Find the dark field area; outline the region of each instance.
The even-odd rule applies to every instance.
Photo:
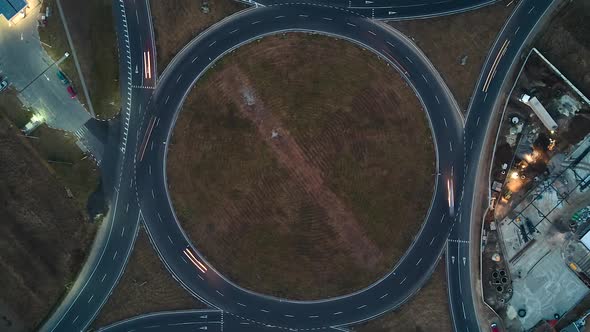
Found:
[[[85,259],[92,242],[96,227],[88,222],[83,209],[77,204],[77,200],[68,198],[63,180],[58,172],[48,163],[43,150],[33,146],[6,117],[4,107],[11,103],[4,103],[0,100],[0,252],[0,283],[2,287],[0,294],[0,315],[5,317],[0,323],[0,330],[4,331],[8,330],[8,320],[15,327],[19,326],[31,332],[50,312],[64,294],[68,285],[74,280]],[[90,181],[96,180],[96,173],[90,173]],[[75,190],[74,195],[81,193]]]
[[[152,13],[157,50],[157,56],[158,72],[161,73],[176,54],[191,40],[211,25],[236,12],[247,7],[233,0],[217,0],[209,1],[209,13],[203,13],[201,10],[201,1],[187,0],[152,0],[150,3]]]
[[[93,324],[97,328],[125,319],[142,314],[153,312],[197,308],[205,308],[206,306],[194,298],[177,283],[163,265],[152,246],[147,235],[144,230],[140,230],[136,243],[123,276]]]
[[[440,73],[454,96],[461,109],[466,110],[472,93],[481,71],[484,62],[488,52],[506,20],[513,9],[514,5],[507,7],[505,3],[485,7],[478,10],[460,14],[429,19],[397,22],[390,22],[391,25],[413,39],[426,55]],[[466,56],[464,66],[460,61]]]
[[[444,256],[440,261],[430,280],[411,300],[397,310],[388,313],[364,325],[354,328],[353,331],[366,332],[426,332],[433,331],[448,332],[452,331],[452,325],[448,302],[447,284],[445,272]]]
[[[587,31],[590,31],[590,1],[586,0],[572,2],[560,12],[555,17],[540,35],[540,39],[535,45],[544,56],[550,61],[586,96],[590,96],[590,36]]]
[[[178,121],[168,159],[168,175],[175,207],[183,225],[196,245],[215,266],[233,280],[249,289],[284,297],[306,299],[338,295],[367,286],[391,268],[407,248],[422,223],[430,202],[433,185],[434,153],[426,117],[413,93],[399,76],[374,56],[348,43],[324,37],[296,34],[270,38],[244,47],[226,58],[204,77],[190,95]]]

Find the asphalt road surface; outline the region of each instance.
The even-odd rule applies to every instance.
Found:
[[[479,225],[479,220],[473,220],[472,212],[481,202],[473,200],[476,190],[477,181],[483,178],[487,179],[488,174],[478,174],[478,170],[488,168],[483,163],[488,163],[489,159],[482,154],[489,135],[493,134],[490,129],[494,127],[492,121],[500,102],[506,98],[506,89],[524,47],[552,6],[560,0],[522,0],[506,23],[489,53],[469,107],[469,111],[465,126],[465,150],[466,156],[464,189],[460,216],[449,237],[446,256],[448,288],[452,319],[455,331],[479,331],[473,296],[471,271],[470,241],[478,241],[473,245],[479,248],[479,238],[469,239],[473,232],[472,225]]]
[[[469,184],[474,176],[464,162],[464,149],[463,122],[457,106],[441,78],[423,54],[407,39],[390,28],[369,19],[395,15],[397,19],[442,15],[475,8],[495,1],[450,0],[442,2],[429,0],[413,1],[348,1],[334,0],[318,5],[269,2],[265,6],[239,13],[215,25],[190,43],[175,57],[156,86],[156,56],[148,1],[144,0],[116,0],[114,8],[118,33],[123,105],[119,146],[106,147],[118,150],[118,160],[113,168],[113,198],[109,215],[97,240],[98,244],[65,300],[42,327],[42,331],[83,331],[93,320],[119,280],[133,246],[140,219],[144,223],[158,254],[174,277],[192,294],[219,311],[221,323],[199,322],[200,326],[214,329],[235,322],[231,330],[273,330],[279,328],[298,330],[344,326],[367,320],[401,305],[425,283],[435,266],[443,249],[454,250],[453,243],[461,244],[459,235],[469,235],[469,223],[460,219],[463,213],[455,215],[460,205],[464,170],[470,177]],[[416,92],[429,116],[437,149],[437,167],[439,171],[434,198],[427,219],[412,245],[391,273],[368,288],[347,296],[311,302],[298,302],[275,298],[247,291],[234,284],[215,271],[191,244],[175,217],[167,191],[165,169],[167,143],[186,94],[203,72],[228,51],[262,36],[286,31],[315,32],[342,38],[361,45],[385,59],[403,75]],[[139,329],[157,325],[168,331],[166,324],[188,323],[187,314],[175,312],[146,315],[113,325],[135,324]],[[453,306],[455,328],[470,327],[474,320],[472,313],[461,322],[456,319],[462,312]],[[468,123],[479,123],[486,110],[482,107],[481,114],[471,111]],[[490,94],[500,87],[500,72],[487,88]],[[476,129],[465,141],[475,140],[474,149],[483,143]],[[515,59],[519,51],[510,47],[503,56],[507,59]],[[459,287],[459,295],[450,289],[452,305],[458,297],[467,298]],[[459,245],[455,263],[459,262],[458,257],[469,257]],[[495,98],[480,96],[485,104]],[[469,276],[468,269],[454,269]],[[450,283],[458,279],[450,271]],[[451,239],[447,248],[447,237],[452,230]],[[458,284],[469,284],[464,277]],[[190,254],[183,253],[188,246]],[[501,63],[497,70],[507,65]]]
[[[447,235],[455,219],[448,201],[449,196],[448,185],[456,192],[462,182],[463,156],[462,136],[463,120],[448,90],[429,62],[409,40],[384,25],[341,9],[294,4],[270,6],[244,12],[209,30],[191,43],[173,60],[161,78],[141,126],[142,140],[138,141],[137,184],[141,210],[152,241],[165,264],[183,286],[205,302],[229,315],[246,318],[255,323],[262,325],[299,329],[319,328],[346,325],[363,321],[399,306],[425,283],[435,266],[446,243]],[[421,101],[429,116],[437,149],[439,175],[436,180],[435,196],[426,222],[410,248],[394,270],[381,280],[367,288],[352,295],[312,302],[296,302],[253,293],[237,286],[214,270],[191,244],[176,219],[167,192],[165,164],[168,141],[184,99],[200,75],[219,58],[236,47],[265,35],[286,31],[312,31],[347,39],[372,50],[395,66],[419,94]],[[191,251],[195,262],[182,252],[188,247]]]

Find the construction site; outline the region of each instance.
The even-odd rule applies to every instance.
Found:
[[[506,105],[497,138],[493,165],[490,173],[491,193],[491,208],[484,224],[482,256],[482,283],[485,300],[503,319],[507,331],[552,330],[563,316],[584,299],[590,292],[590,193],[590,126],[586,125],[590,118],[590,101],[551,63],[538,50],[534,49],[529,54]]]

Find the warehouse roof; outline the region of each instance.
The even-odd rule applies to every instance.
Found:
[[[9,21],[28,5],[26,4],[25,0],[0,0],[0,15],[5,17]]]

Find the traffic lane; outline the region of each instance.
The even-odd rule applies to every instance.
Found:
[[[147,221],[150,233],[154,234],[156,246],[162,256],[181,280],[187,284],[190,289],[197,289],[200,295],[206,297],[208,301],[217,302],[227,305],[224,297],[233,299],[246,296],[245,303],[234,302],[232,310],[247,312],[248,316],[257,316],[262,321],[269,321],[264,317],[271,312],[264,308],[266,303],[276,307],[279,303],[293,307],[282,311],[283,319],[276,319],[278,315],[272,314],[278,322],[289,324],[289,320],[298,317],[302,319],[317,320],[321,326],[327,326],[331,322],[350,322],[355,319],[354,314],[360,319],[366,319],[367,313],[359,314],[363,310],[372,310],[371,314],[379,314],[383,308],[390,308],[399,304],[399,300],[404,300],[403,296],[398,296],[392,301],[393,296],[374,307],[362,303],[355,306],[349,298],[313,303],[317,308],[312,308],[311,304],[288,302],[258,296],[244,291],[229,283],[216,273],[209,273],[209,281],[220,286],[213,291],[209,285],[199,285],[199,280],[204,281],[204,277],[196,272],[195,267],[182,259],[182,250],[188,243],[182,232],[175,223],[174,217],[167,202],[155,203],[157,195],[165,195],[165,183],[161,162],[163,156],[156,157],[152,153],[153,159],[143,164],[138,170],[138,179],[144,189],[140,189],[140,198],[144,207],[146,219],[152,218],[155,222]],[[201,72],[192,68],[188,63],[200,63],[198,58],[215,59],[220,51],[214,52],[213,45],[220,45],[227,41],[213,39],[208,36],[202,36],[197,51],[202,51],[206,54],[181,60],[175,68],[183,68],[169,71],[166,78],[162,78],[163,87],[156,92],[161,95],[155,99],[161,103],[153,109],[165,110],[174,109],[182,100],[182,96],[178,96],[177,90],[183,91],[191,86],[193,78],[181,78],[182,72]],[[429,240],[416,242],[408,257],[414,257],[417,261],[411,263],[409,259],[400,264],[399,270],[409,270],[411,274],[417,272],[416,266],[422,264],[427,267],[431,267],[439,256],[432,254],[434,245],[442,249],[450,223],[445,218],[445,213],[448,220],[448,207],[445,199],[440,199],[435,202],[431,216],[437,215],[437,222],[444,226],[433,226],[435,222],[429,222],[430,227],[425,227],[423,233]],[[294,24],[297,21],[285,19],[290,15],[293,19],[309,23],[303,27],[307,29],[322,29],[322,23],[334,21],[334,10],[323,10],[320,15],[332,15],[332,17],[323,16],[312,22],[309,14],[300,12],[296,14],[291,10],[287,11],[280,11],[273,7],[274,14],[287,14],[274,16],[274,19],[285,23],[272,27],[273,31],[287,28],[303,28]],[[389,295],[389,287],[384,287],[385,283],[381,282],[365,292],[356,295],[354,301],[359,302],[376,302],[375,298],[386,299]],[[250,15],[241,20],[235,27],[224,25],[230,40],[231,44],[238,44],[242,41],[248,39],[250,35],[241,35],[241,39],[231,41],[231,35],[235,35],[234,28],[238,30],[242,27],[255,26],[260,27],[264,26],[260,20],[256,21],[254,15]],[[396,273],[392,273],[388,278],[393,279],[397,278],[398,285],[403,285],[408,279],[413,281],[422,279],[426,273],[422,270],[415,275],[405,273],[403,277]],[[350,311],[347,318],[339,318],[345,316],[343,311],[337,311],[327,312],[333,316],[320,318],[319,311],[331,311],[338,303]],[[167,129],[161,132],[156,129],[154,139],[158,143],[164,145],[167,138]],[[381,33],[380,27],[372,26],[376,31],[361,31],[363,38],[370,36],[377,36],[377,32]],[[162,127],[162,121],[166,122],[162,128],[169,128],[172,122],[172,117],[162,118],[158,125]],[[160,183],[153,184],[152,177],[157,166],[157,173],[162,173]],[[397,291],[405,295],[412,294],[405,285],[392,291]],[[442,122],[438,112],[431,114],[437,121],[432,121],[442,127]],[[420,63],[421,59],[408,60],[408,66]],[[446,190],[437,189],[438,195],[446,196]],[[259,35],[266,32],[254,29],[253,36]],[[165,80],[177,80],[168,88]],[[429,84],[422,76],[420,84]],[[420,257],[420,253],[428,252],[428,257]],[[309,8],[297,7],[298,12]],[[242,22],[245,19],[250,20],[250,24]],[[158,222],[163,223],[168,226],[159,226]],[[357,27],[356,23],[352,23],[351,27]],[[213,37],[219,37],[220,33],[216,33]],[[385,44],[383,40],[379,40],[381,45]],[[403,42],[398,49],[403,49]],[[395,45],[392,51],[397,52]],[[438,131],[442,134],[449,131]],[[229,48],[225,45],[221,50]],[[442,184],[438,188],[445,188]],[[197,257],[204,262],[201,256]],[[367,24],[365,19],[362,24]],[[435,84],[433,79],[430,84]],[[431,99],[431,103],[437,102]],[[342,31],[350,28],[345,27]],[[433,90],[430,86],[428,91]],[[328,29],[329,34],[333,32]],[[293,9],[291,5],[288,9]],[[436,106],[432,108],[442,108]]]
[[[452,315],[451,316],[455,331],[479,331],[479,327],[472,296],[470,266],[468,253],[469,251],[469,244],[462,242],[458,242],[449,240],[447,247],[447,255],[446,259],[449,301]],[[452,231],[450,238],[454,235]]]
[[[187,310],[185,311],[173,311],[152,313],[134,317],[99,328],[98,332],[115,332],[120,331],[124,332],[133,331],[169,331],[171,330],[180,332],[185,331],[198,331],[202,330],[211,331],[223,331],[223,322],[222,313],[217,310]]]
[[[132,245],[137,229],[139,214],[138,207],[133,197],[133,204],[121,203],[130,200],[118,193],[115,196],[112,214],[114,221],[110,223],[110,227],[108,231],[106,245],[101,252],[97,263],[93,266],[89,266],[89,277],[79,288],[70,290],[70,292],[78,292],[76,297],[56,322],[48,321],[49,324],[43,326],[42,331],[57,331],[84,330],[92,321],[108,298],[114,286],[120,277],[132,249]],[[128,222],[117,222],[124,220]]]
[[[478,83],[466,124],[466,134],[475,140],[480,142],[486,131],[480,129],[480,125],[487,125],[492,114],[490,110],[496,100],[502,86],[512,66],[516,61],[530,33],[542,17],[555,1],[553,0],[524,0],[519,3],[501,35],[497,38],[497,42],[490,53],[489,61],[486,61],[483,71],[483,75]]]
[[[129,32],[129,38],[130,54],[126,60],[131,62],[132,74],[134,82],[134,87],[138,88],[149,87],[154,87],[156,80],[156,59],[155,46],[153,38],[153,28],[151,24],[151,18],[149,10],[149,5],[145,2],[148,0],[138,0],[131,2],[125,2],[126,21],[124,22]]]
[[[325,1],[319,1],[312,3],[319,5],[346,8],[356,13],[370,18],[387,19],[395,20],[396,19],[421,18],[439,16],[452,14],[472,10],[498,2],[500,0],[448,0],[446,1],[434,0],[337,0],[329,0]],[[255,2],[265,5],[271,5],[292,3],[311,4],[306,0],[259,0]]]

